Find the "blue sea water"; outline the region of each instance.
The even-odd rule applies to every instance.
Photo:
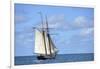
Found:
[[[37,60],[36,56],[16,56],[15,59],[15,65],[23,65],[36,64],[40,64],[53,63],[57,63],[70,62],[74,62],[87,61],[93,61],[94,59],[94,53],[85,53],[81,54],[58,54],[55,59],[39,60]]]

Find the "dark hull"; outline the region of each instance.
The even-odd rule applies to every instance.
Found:
[[[37,56],[37,59],[40,60],[52,59],[55,59],[56,56]]]
[[[37,56],[37,59],[40,60],[45,60],[48,59],[43,56]]]

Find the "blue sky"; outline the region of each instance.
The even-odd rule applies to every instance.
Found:
[[[15,15],[14,19],[15,19],[15,52],[15,56],[22,56],[35,55],[34,52],[34,43],[35,37],[34,39],[35,33],[35,31],[31,28],[34,27],[40,27],[41,25],[41,19],[39,14],[38,13],[38,12],[42,12],[44,20],[43,18],[44,23],[45,21],[45,15],[47,15],[48,19],[49,28],[51,28],[50,31],[51,37],[56,46],[59,50],[58,54],[64,54],[81,53],[92,53],[94,52],[93,48],[94,44],[94,33],[93,35],[94,29],[94,9],[92,8],[75,7],[61,6],[57,6],[41,5],[23,4],[15,4],[15,10],[14,8]]]

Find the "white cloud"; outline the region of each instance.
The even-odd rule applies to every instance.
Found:
[[[35,34],[31,32],[29,33],[25,32],[21,32],[21,33],[16,35],[16,43],[20,44],[26,44],[24,43],[28,44],[26,43],[32,43],[33,41],[33,39],[32,39],[34,35]],[[24,46],[25,45],[23,45],[23,46]]]
[[[93,27],[93,19],[90,19],[84,16],[79,16],[75,18],[74,23],[75,26],[80,28],[87,27]]]
[[[94,29],[92,28],[86,28],[82,30],[80,34],[82,36],[87,36],[93,34]]]
[[[85,26],[85,23],[87,23],[87,19],[83,16],[78,16],[77,18],[76,16],[75,23],[77,26]]]

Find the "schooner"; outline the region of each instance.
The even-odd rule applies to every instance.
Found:
[[[35,50],[34,51],[37,55],[37,59],[40,60],[51,59],[55,58],[58,51],[58,50],[55,46],[50,36],[49,31],[48,24],[47,17],[46,15],[46,20],[44,23],[43,21],[42,17],[43,18],[41,13],[40,12],[41,18],[42,22],[41,20],[42,24],[42,28],[37,29],[36,27],[35,30],[35,49],[34,47]],[[45,27],[44,28],[44,26],[45,26]]]

